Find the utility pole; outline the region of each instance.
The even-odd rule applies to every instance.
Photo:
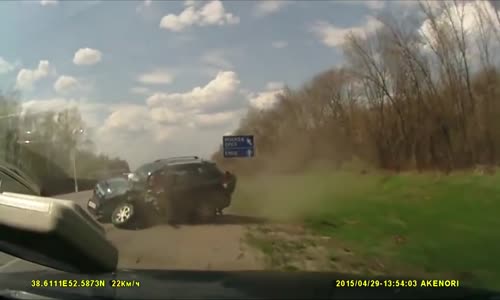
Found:
[[[78,188],[77,171],[76,159],[77,153],[78,140],[79,136],[85,133],[84,129],[80,128],[78,129],[74,129],[73,131],[73,135],[77,135],[76,137],[75,144],[73,148],[72,160],[73,168],[73,172],[74,182],[75,192],[78,192],[79,190]]]

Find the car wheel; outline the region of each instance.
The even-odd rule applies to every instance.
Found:
[[[195,210],[196,220],[199,222],[205,223],[208,222],[213,221],[216,215],[216,208],[213,204],[208,201],[200,201],[197,205]]]
[[[117,206],[114,210],[111,216],[111,220],[114,225],[118,226],[122,226],[128,223],[132,218],[134,214],[134,208],[132,204],[128,203],[122,203]]]

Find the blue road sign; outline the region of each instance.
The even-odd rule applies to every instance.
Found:
[[[253,157],[255,154],[254,143],[254,139],[252,135],[243,135],[241,136],[223,136],[223,147],[224,157],[230,158],[231,157]]]

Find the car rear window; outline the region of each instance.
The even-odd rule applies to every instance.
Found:
[[[182,175],[188,174],[189,175],[204,175],[213,177],[214,176],[220,176],[223,174],[218,168],[215,163],[204,162],[202,163],[182,164],[171,166],[172,170],[176,173]]]

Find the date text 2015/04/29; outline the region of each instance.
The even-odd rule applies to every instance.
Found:
[[[345,280],[338,279],[331,283],[335,288],[363,288],[382,287],[389,288],[393,287],[400,288],[418,288],[416,287],[425,288],[451,288],[460,286],[460,280],[427,279],[423,280],[409,279],[356,279],[358,280],[353,279]]]

